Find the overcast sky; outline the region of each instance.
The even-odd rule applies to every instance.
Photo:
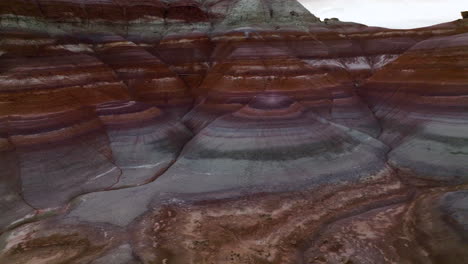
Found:
[[[461,18],[460,12],[468,9],[468,0],[298,0],[314,14],[322,19],[327,18],[336,17],[343,21],[349,21],[356,22],[372,26],[378,26],[392,28],[412,28],[428,26],[441,23],[455,20]]]

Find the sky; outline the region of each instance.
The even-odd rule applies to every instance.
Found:
[[[372,26],[376,26],[399,29],[404,29],[422,27],[452,21],[461,18],[460,11],[468,11],[468,0],[298,0],[316,16],[322,19],[336,17],[343,21],[348,21],[360,23]]]

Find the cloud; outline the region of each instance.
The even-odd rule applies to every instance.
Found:
[[[361,23],[372,26],[379,26],[393,28],[409,28],[422,27],[452,21],[461,18],[460,11],[468,10],[468,4],[466,0],[446,0],[442,1],[436,0],[415,0],[411,1],[403,0],[299,0],[302,4],[318,17],[325,18],[336,17],[343,21],[349,21]]]

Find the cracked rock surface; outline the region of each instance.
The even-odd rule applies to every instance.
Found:
[[[468,263],[468,26],[466,19],[414,30],[394,30],[347,22],[323,23],[295,0],[33,0],[5,0],[0,3],[0,263],[31,264],[87,263],[92,264],[189,264],[450,263]]]

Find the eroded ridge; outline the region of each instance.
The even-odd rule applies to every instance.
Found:
[[[0,263],[117,263],[269,264],[318,263],[468,263],[467,250],[468,197],[466,189],[468,173],[468,35],[466,19],[415,30],[394,30],[338,21],[323,23],[296,1],[270,0],[127,1],[11,0],[0,2]]]

